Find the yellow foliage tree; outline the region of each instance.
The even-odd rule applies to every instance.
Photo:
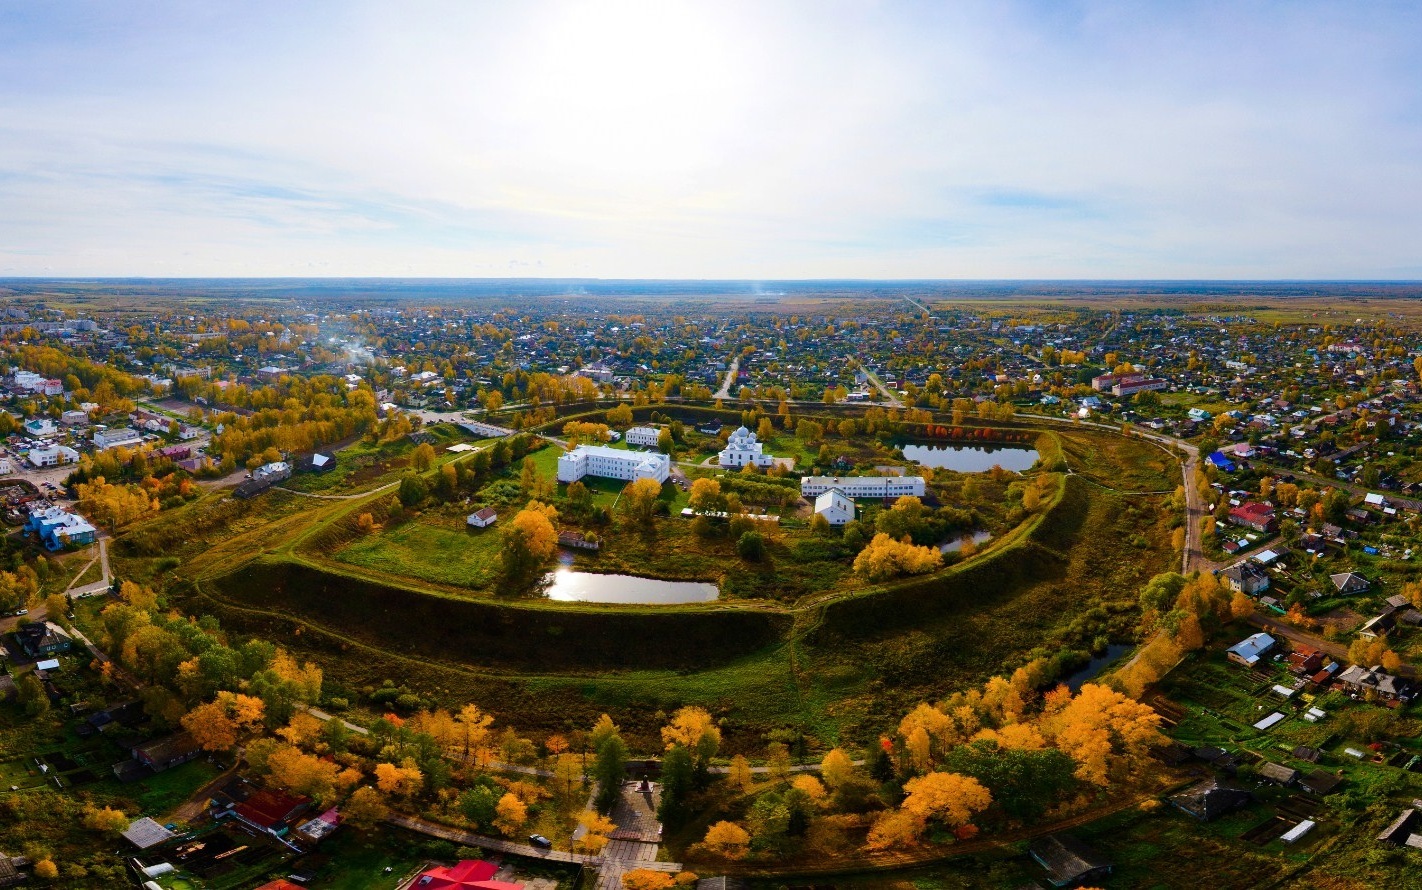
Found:
[[[714,855],[733,860],[742,858],[746,855],[750,841],[750,835],[745,829],[735,823],[722,820],[710,826],[703,840],[703,846]]]
[[[923,820],[937,820],[955,828],[969,823],[973,816],[991,806],[992,798],[989,790],[974,778],[954,773],[934,772],[909,780],[904,786],[907,794],[901,808]]]
[[[904,809],[895,809],[881,814],[872,825],[867,837],[866,844],[870,850],[880,850],[909,845],[915,842],[925,829],[925,821],[915,813]]]
[[[881,532],[856,556],[853,566],[855,572],[871,581],[880,581],[904,575],[920,574],[932,571],[942,565],[942,555],[938,548],[914,545],[906,538],[901,541]]]
[[[743,793],[747,792],[753,785],[754,780],[748,760],[743,756],[738,754],[732,758],[727,775],[727,780],[731,787]]]
[[[836,747],[827,752],[821,763],[821,774],[826,784],[832,789],[837,789],[853,778],[856,773],[856,768],[848,754],[842,748]]]
[[[356,789],[341,807],[342,822],[360,828],[369,828],[383,821],[388,815],[388,808],[381,793],[375,789],[367,786]]]
[[[82,819],[83,827],[96,831],[118,833],[126,829],[130,823],[130,819],[122,811],[107,806],[99,808],[90,805],[85,807]]]
[[[537,501],[530,501],[528,505],[516,515],[505,528],[502,534],[502,562],[505,573],[512,578],[521,578],[542,567],[557,550],[556,510]]]
[[[218,694],[214,701],[197,706],[181,718],[181,723],[205,751],[221,751],[229,749],[236,744],[239,733],[254,728],[261,722],[264,712],[262,699],[225,691]]]
[[[527,806],[518,796],[512,793],[506,793],[498,801],[495,808],[496,816],[494,826],[506,836],[512,837],[518,833],[527,820]]]
[[[375,776],[379,790],[388,794],[408,797],[418,792],[423,786],[423,774],[411,758],[406,758],[399,766],[389,763],[378,763],[375,769]]]
[[[102,475],[86,483],[76,485],[80,511],[101,524],[115,529],[159,512],[159,503],[139,485],[110,485]]]
[[[661,729],[661,736],[667,751],[679,744],[685,746],[699,763],[704,763],[716,754],[721,741],[721,731],[709,713],[705,709],[694,706],[686,706],[679,709],[673,716],[670,723]]]
[[[642,478],[629,483],[622,491],[619,504],[622,511],[632,522],[642,525],[650,525],[655,515],[657,502],[662,490],[661,484],[652,478]]]
[[[583,810],[578,817],[578,821],[584,832],[575,845],[578,852],[594,855],[599,854],[609,841],[611,833],[617,829],[616,824],[610,819],[597,813],[593,810]]]
[[[1114,760],[1130,766],[1138,764],[1151,747],[1165,741],[1159,730],[1161,717],[1151,708],[1107,687],[1095,684],[1085,684],[1073,699],[1043,723],[1043,728],[1059,749],[1071,756],[1077,764],[1076,775],[1085,781],[1104,786],[1109,784],[1109,769]]]

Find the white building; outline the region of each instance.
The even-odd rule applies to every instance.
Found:
[[[627,451],[606,446],[582,445],[558,458],[557,481],[567,483],[589,476],[620,479],[629,481],[648,477],[660,483],[666,482],[670,473],[670,459],[666,454]]]
[[[252,478],[256,480],[267,480],[273,482],[281,481],[290,478],[292,471],[291,465],[284,461],[277,461],[260,466],[251,472]]]
[[[27,434],[33,437],[41,437],[53,435],[57,430],[55,423],[50,418],[36,417],[25,422],[23,426]]]
[[[468,515],[467,520],[467,524],[472,527],[483,528],[487,527],[493,524],[497,521],[497,512],[492,508],[486,507]]]
[[[762,467],[768,467],[774,464],[774,457],[763,452],[763,445],[757,442],[757,435],[742,425],[729,436],[725,449],[719,453],[718,462],[721,467],[738,468],[751,464]]]
[[[12,474],[14,471],[14,467],[11,461],[7,458],[0,458],[0,476]]]
[[[841,526],[855,519],[855,502],[834,487],[818,495],[815,501],[814,508],[816,515],[824,516],[831,526]]]
[[[624,437],[627,444],[643,447],[658,447],[660,430],[654,427],[632,427],[625,432]]]
[[[98,430],[94,432],[92,437],[95,447],[101,451],[120,446],[130,447],[138,445],[142,440],[141,433],[131,428],[124,427],[111,429]]]
[[[28,460],[36,467],[49,467],[78,462],[79,457],[78,452],[66,446],[51,446],[47,447],[31,449],[28,454]]]
[[[833,488],[850,498],[882,498],[895,499],[902,496],[923,497],[926,492],[926,480],[919,476],[888,476],[880,477],[858,476],[835,477],[823,476],[802,477],[801,488],[802,497],[816,498]]]

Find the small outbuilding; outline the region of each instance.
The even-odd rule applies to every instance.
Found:
[[[470,527],[481,528],[485,528],[495,523],[498,517],[496,511],[490,507],[486,507],[470,514],[467,518],[467,523]]]
[[[1084,843],[1070,835],[1058,834],[1038,839],[1029,846],[1028,852],[1047,872],[1047,881],[1054,887],[1071,887],[1087,882],[1096,882],[1110,875],[1114,866]]]
[[[1253,799],[1252,792],[1222,782],[1214,777],[1200,781],[1167,799],[1172,805],[1200,821],[1208,822],[1247,806]]]

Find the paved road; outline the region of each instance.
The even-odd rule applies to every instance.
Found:
[[[740,356],[736,355],[732,359],[729,367],[721,387],[714,395],[714,399],[729,399],[733,397],[729,390],[735,381],[739,370]]]
[[[867,378],[880,392],[883,396],[886,402],[893,408],[904,408],[903,404],[896,394],[887,387],[873,371],[861,364],[859,369],[863,370]]]

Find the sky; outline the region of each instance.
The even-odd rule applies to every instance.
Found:
[[[0,1],[0,276],[377,276],[815,279],[955,278],[1422,279],[1422,3],[1287,2],[1151,3],[592,0],[581,2],[48,2]]]

